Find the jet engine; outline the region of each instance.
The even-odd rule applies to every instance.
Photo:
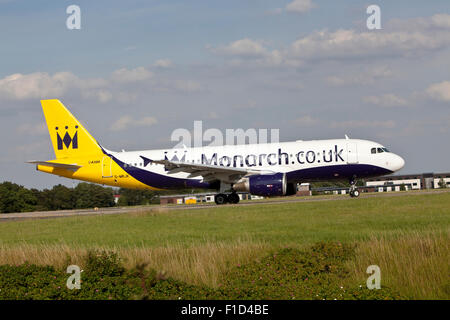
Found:
[[[277,173],[275,174],[268,174],[254,175],[247,177],[243,178],[233,185],[233,189],[238,192],[249,192],[250,194],[269,197],[274,196],[282,196],[295,194],[295,189],[293,184],[288,184],[286,178],[286,173]]]

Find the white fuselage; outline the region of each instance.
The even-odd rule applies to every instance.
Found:
[[[153,163],[147,160],[158,160],[163,159],[188,163],[213,165],[234,168],[255,169],[265,174],[278,173],[286,173],[289,182],[303,182],[313,180],[341,179],[362,178],[387,174],[400,170],[404,165],[404,160],[399,156],[390,152],[378,143],[366,140],[352,139],[331,139],[327,140],[297,141],[291,142],[244,145],[211,146],[196,148],[174,149],[167,149],[127,152],[110,152],[110,155],[119,160],[130,173],[136,172],[140,176],[145,177],[145,172],[156,174],[162,180],[157,182],[158,187],[163,187],[165,177],[172,179],[186,179],[201,182],[203,177],[188,179],[189,174],[184,172],[168,174],[163,165]]]

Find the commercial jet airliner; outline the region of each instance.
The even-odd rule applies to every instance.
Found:
[[[214,199],[217,204],[238,203],[240,198],[236,193],[241,191],[260,196],[286,196],[295,194],[297,183],[338,179],[350,181],[349,195],[353,197],[359,197],[359,191],[356,186],[356,179],[385,175],[400,170],[404,165],[404,160],[378,143],[366,140],[352,139],[338,139],[259,144],[212,146],[191,148],[151,150],[126,152],[115,152],[108,150],[98,143],[58,99],[41,101],[56,159],[47,161],[28,161],[36,165],[37,170],[64,177],[118,187],[155,190],[185,188],[203,188],[219,190]]]

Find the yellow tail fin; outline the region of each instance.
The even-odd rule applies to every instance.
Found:
[[[50,100],[41,100],[41,102],[55,154],[57,159],[66,158],[77,158],[102,153],[101,148],[97,142],[70,112],[66,108],[60,101],[56,99]]]

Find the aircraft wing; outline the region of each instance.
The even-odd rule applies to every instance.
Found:
[[[81,166],[74,164],[66,164],[53,162],[45,161],[28,161],[27,163],[33,164],[46,166],[63,169],[73,170],[75,171],[82,167],[83,166]]]
[[[234,183],[243,177],[249,175],[256,174],[260,174],[263,172],[259,170],[253,170],[241,168],[229,167],[222,166],[201,164],[182,162],[173,161],[167,160],[152,160],[153,163],[160,164],[164,165],[169,174],[173,174],[181,172],[188,173],[190,175],[186,178],[192,178],[200,176],[203,178],[203,181],[210,181],[219,180],[228,183]]]

